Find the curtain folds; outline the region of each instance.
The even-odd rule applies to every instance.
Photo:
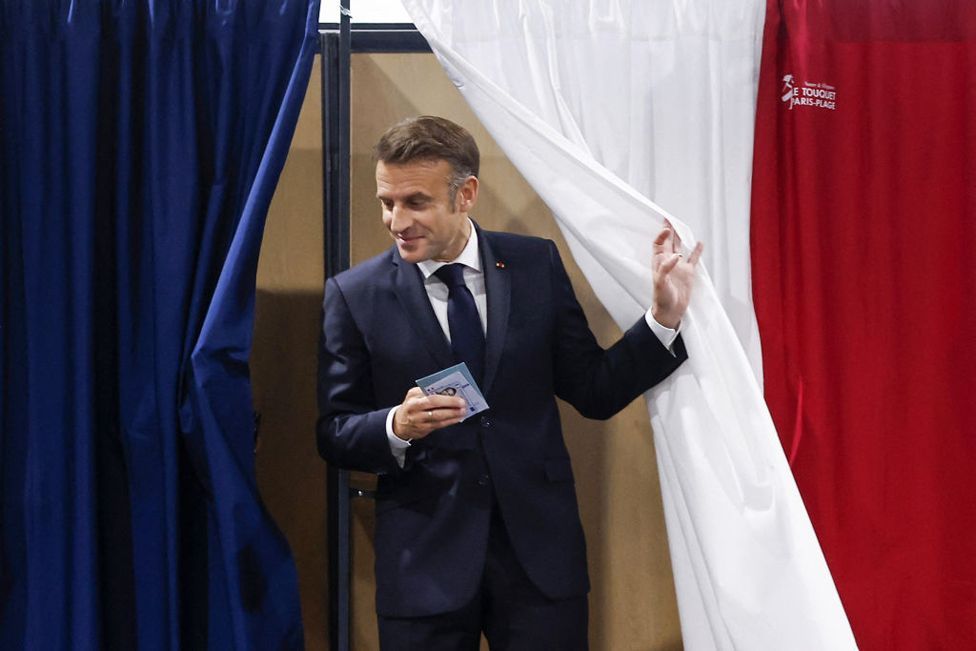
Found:
[[[317,42],[317,1],[281,0],[260,3],[187,1],[20,2],[0,1],[0,176],[2,300],[0,307],[2,538],[0,556],[0,645],[4,648],[301,648],[302,640],[296,576],[288,547],[261,504],[254,477],[252,415],[248,371],[256,266],[264,219],[297,120]]]
[[[762,398],[755,370],[758,354],[748,269],[748,211],[753,119],[764,6],[762,2],[586,2],[567,10],[560,3],[507,1],[462,4],[448,0],[404,0],[405,7],[480,120],[552,210],[590,284],[619,325],[629,327],[651,302],[651,243],[664,218],[671,220],[686,245],[694,244],[696,232],[706,240],[708,265],[724,280],[714,286],[703,266],[683,331],[691,358],[674,376],[649,395],[685,649],[766,649],[835,651],[856,648],[849,625]]]

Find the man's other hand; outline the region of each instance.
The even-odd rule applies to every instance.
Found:
[[[399,406],[393,420],[393,431],[398,438],[408,441],[424,438],[435,430],[461,422],[467,412],[467,403],[463,398],[440,395],[425,395],[419,387],[413,387],[407,393],[403,401]]]

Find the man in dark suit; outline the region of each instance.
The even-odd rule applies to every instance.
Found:
[[[553,242],[541,239],[482,230],[468,218],[478,197],[478,149],[468,131],[445,119],[426,116],[405,121],[385,132],[376,148],[376,180],[383,221],[396,244],[389,250],[329,280],[326,287],[319,392],[322,412],[317,432],[320,455],[334,465],[378,474],[375,544],[377,608],[382,649],[476,650],[483,630],[492,649],[569,650],[586,648],[588,582],[583,533],[579,518],[571,465],[562,435],[555,397],[561,397],[589,418],[607,419],[678,367],[687,356],[676,330],[687,306],[701,245],[683,260],[674,233],[666,228],[654,242],[655,304],[613,347],[603,351],[590,331]],[[466,402],[458,396],[424,395],[414,381],[461,361],[467,363],[487,399],[489,410],[464,420]]]

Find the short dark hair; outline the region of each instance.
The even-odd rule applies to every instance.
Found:
[[[479,149],[472,135],[460,125],[441,117],[424,115],[406,119],[394,125],[384,132],[374,148],[374,159],[387,164],[404,164],[419,161],[430,161],[443,160],[451,164],[453,175],[448,184],[452,202],[458,189],[469,176],[478,176],[480,161]]]

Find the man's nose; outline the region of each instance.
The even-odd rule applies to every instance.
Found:
[[[394,205],[390,211],[391,219],[389,229],[395,233],[399,233],[408,229],[412,223],[412,221],[409,216],[409,211],[404,210],[400,205]]]

